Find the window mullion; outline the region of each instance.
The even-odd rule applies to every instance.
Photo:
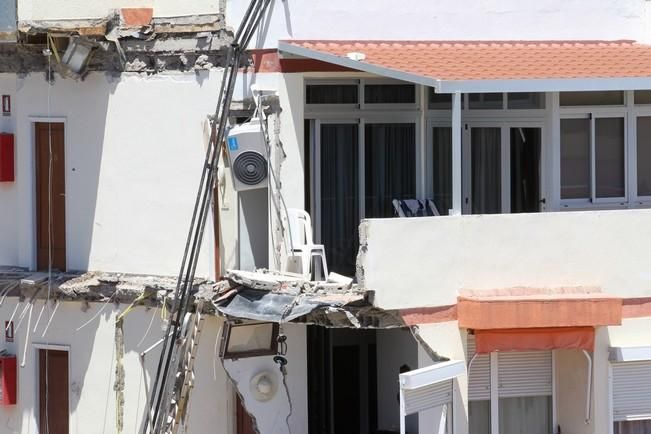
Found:
[[[365,190],[365,119],[361,117],[358,121],[359,126],[358,131],[358,146],[359,164],[358,168],[359,172],[359,198],[358,202],[359,210],[359,218],[364,220],[365,216],[366,188]]]
[[[591,202],[594,203],[596,202],[596,148],[595,140],[596,142],[595,123],[595,116],[590,112],[590,132],[591,136],[590,141],[590,173],[591,189]]]

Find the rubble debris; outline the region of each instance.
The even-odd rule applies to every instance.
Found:
[[[375,307],[372,303],[373,291],[363,290],[353,283],[346,284],[308,281],[301,276],[262,270],[251,272],[233,270],[227,272],[224,280],[216,282],[198,278],[194,281],[192,293],[194,303],[202,302],[202,313],[210,315],[222,315],[233,321],[251,321],[292,322],[306,324],[313,324],[329,327],[382,328],[405,327],[404,323],[399,314]],[[173,310],[173,294],[177,282],[176,277],[135,275],[103,272],[69,273],[54,272],[50,285],[46,273],[36,273],[17,268],[9,269],[0,269],[0,300],[10,297],[17,297],[21,300],[47,298],[47,291],[41,290],[50,286],[52,299],[64,301],[131,303],[137,300],[139,305],[150,307],[164,306]]]
[[[53,38],[56,43],[53,48],[59,56],[64,53],[70,37],[79,38],[94,47],[88,64],[84,72],[103,71],[110,73],[133,72],[152,74],[170,70],[179,71],[197,71],[225,65],[227,49],[233,38],[232,32],[227,28],[223,13],[173,17],[151,17],[151,12],[135,19],[124,20],[124,14],[130,18],[129,11],[115,11],[103,18],[91,19],[20,21],[17,25],[17,39],[15,43],[0,44],[0,72],[17,73],[43,72],[47,70],[47,59],[42,50],[48,47],[47,38]],[[84,73],[72,77],[83,79]]]
[[[405,325],[399,315],[374,307],[371,302],[371,292],[362,290],[352,283],[347,284],[307,281],[300,276],[286,273],[278,273],[260,269],[258,272],[230,271],[226,273],[226,280],[219,284],[212,301],[217,311],[235,321],[248,320],[278,322],[290,321],[308,324],[316,324],[328,327],[381,328],[403,327]]]

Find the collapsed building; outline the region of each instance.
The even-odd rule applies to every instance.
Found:
[[[172,339],[174,428],[187,432],[268,433],[646,433],[651,419],[650,284],[647,271],[649,233],[649,110],[651,74],[647,5],[642,0],[602,1],[588,14],[571,3],[549,0],[528,6],[509,2],[481,7],[449,0],[435,6],[421,0],[397,13],[389,1],[272,2],[240,64],[227,63],[246,7],[242,2],[202,0],[191,5],[165,0],[141,8],[116,0],[97,2],[19,0],[0,2],[0,89],[3,98],[0,122],[0,324],[4,325],[0,419],[7,432],[147,432],[165,339]],[[224,69],[233,66],[237,78],[217,173],[193,277],[187,281],[190,308],[178,324],[179,335],[167,335],[180,302],[175,297],[198,182],[212,138]]]

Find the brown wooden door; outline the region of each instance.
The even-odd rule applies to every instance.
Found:
[[[239,394],[236,398],[236,434],[258,434],[254,427],[254,423],[252,418],[243,407]]]
[[[64,128],[62,123],[35,123],[36,149],[36,221],[37,241],[37,265],[39,270],[48,269],[50,242],[48,238],[49,231],[48,224],[50,216],[49,209],[51,202],[51,211],[52,223],[51,230],[52,258],[52,267],[62,271],[66,270],[66,244],[65,221],[65,171]],[[52,178],[51,201],[49,196],[50,164],[50,144],[52,151]]]
[[[39,349],[39,434],[69,434],[69,402],[68,355],[67,351]]]

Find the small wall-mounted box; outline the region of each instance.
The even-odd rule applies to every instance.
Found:
[[[6,355],[4,356],[0,356],[0,406],[16,405],[17,372],[16,367],[16,357],[12,355]]]
[[[15,164],[14,159],[14,138],[13,134],[4,133],[0,133],[0,182],[14,182],[15,178],[14,168]]]

